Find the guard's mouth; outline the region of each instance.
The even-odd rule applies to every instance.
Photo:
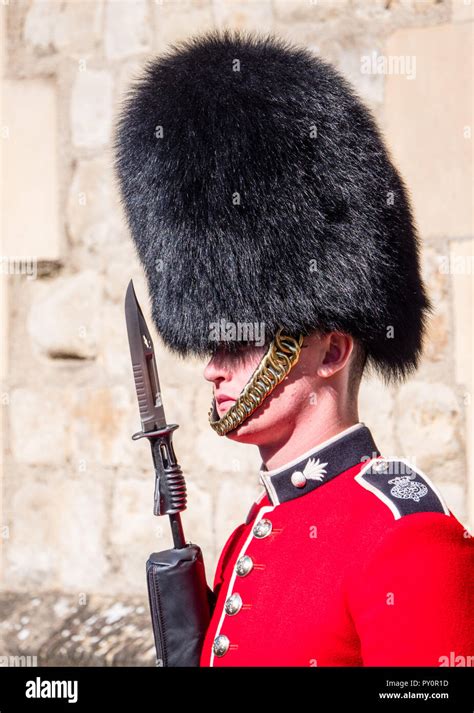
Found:
[[[227,399],[216,403],[216,408],[221,411],[227,411],[235,402],[235,400]]]

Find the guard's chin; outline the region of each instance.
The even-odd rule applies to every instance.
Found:
[[[257,423],[259,414],[258,413],[252,414],[241,424],[224,435],[227,438],[236,442],[258,445],[261,439],[262,430]],[[213,399],[212,406],[211,419],[215,421],[220,419],[227,413],[229,409],[224,410],[220,414],[215,399]]]
[[[257,423],[257,419],[251,415],[248,419],[234,429],[230,431],[226,434],[226,437],[236,442],[257,445],[265,441],[265,436],[264,431]]]

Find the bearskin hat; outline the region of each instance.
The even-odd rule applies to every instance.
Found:
[[[386,380],[402,379],[418,365],[426,317],[431,309],[420,275],[417,234],[406,188],[390,158],[373,117],[344,78],[331,65],[311,53],[276,37],[215,31],[174,46],[165,55],[149,60],[123,100],[114,138],[116,176],[129,228],[147,277],[154,323],[165,343],[178,354],[210,355],[218,345],[211,324],[263,324],[268,343],[280,327],[292,337],[315,330],[348,332],[365,347],[368,361]],[[232,349],[238,338],[229,338],[226,346]]]

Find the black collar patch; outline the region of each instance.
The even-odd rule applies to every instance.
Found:
[[[423,512],[438,512],[450,515],[449,510],[436,488],[424,474],[402,459],[381,459],[368,464],[354,477],[357,482],[384,502],[391,511],[396,519],[409,514]]]
[[[260,481],[264,486],[271,502],[275,505],[300,497],[316,489],[350,468],[380,455],[369,429],[362,422],[355,425],[328,441],[327,445],[321,444],[297,459],[286,465],[274,470],[266,471],[264,467],[260,470]]]

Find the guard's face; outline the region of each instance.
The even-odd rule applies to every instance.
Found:
[[[205,378],[214,383],[214,393],[218,415],[222,417],[236,400],[250,377],[257,367],[266,351],[266,347],[257,347],[247,346],[240,349],[238,353],[230,354],[223,349],[219,349],[210,360],[204,371]]]
[[[301,418],[308,407],[312,407],[309,396],[311,389],[310,377],[315,379],[315,365],[317,361],[315,350],[322,350],[318,339],[311,337],[305,338],[299,360],[287,376],[251,415],[240,426],[226,434],[230,439],[259,445],[268,442],[270,438],[288,436],[289,429],[294,427],[296,418]],[[219,349],[209,361],[204,371],[204,377],[214,385],[214,393],[218,415],[222,417],[237,399],[242,390],[259,364],[268,347],[249,347],[243,348],[238,354],[231,354]]]

